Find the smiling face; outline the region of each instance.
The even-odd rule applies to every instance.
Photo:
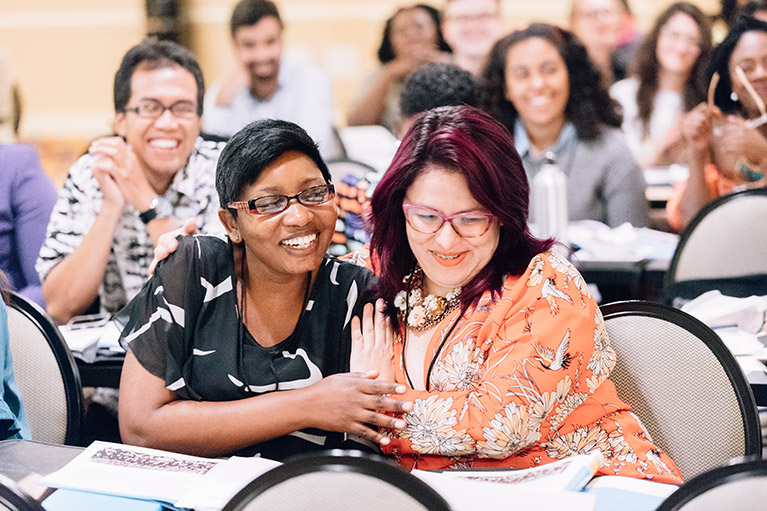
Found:
[[[767,104],[767,33],[760,31],[748,31],[741,36],[731,55],[729,62],[729,72],[732,83],[732,88],[748,113],[750,117],[755,117],[760,115],[759,109],[736,73],[736,66],[740,66],[762,100]]]
[[[231,239],[243,239],[249,274],[256,278],[292,278],[318,268],[331,242],[337,217],[336,202],[332,200],[316,206],[305,206],[292,199],[285,211],[270,215],[255,215],[240,211],[235,220],[228,210],[222,210],[220,217]],[[325,180],[316,165],[310,158],[299,152],[287,152],[265,168],[255,182],[245,188],[238,200],[244,201],[269,195],[281,195],[292,196],[310,187],[325,184]]]
[[[676,74],[688,75],[701,51],[701,39],[700,30],[694,19],[684,13],[675,13],[660,30],[656,50],[656,57],[663,71]]]
[[[510,48],[506,60],[506,97],[512,103],[528,129],[535,127],[549,127],[553,124],[563,125],[565,121],[565,110],[569,97],[569,77],[565,63],[554,45],[542,38],[532,37],[519,42]]]
[[[488,54],[492,46],[501,34],[502,28],[499,13],[498,0],[450,0],[444,5],[443,14],[442,32],[446,41],[453,49],[454,54],[458,53],[473,57],[482,57]]]
[[[418,7],[401,10],[392,21],[390,39],[393,52],[398,59],[412,54],[419,57],[424,50],[438,50],[437,28],[434,21],[427,11]]]
[[[117,113],[115,119],[115,129],[118,134],[124,137],[136,155],[140,165],[149,176],[158,180],[166,180],[173,177],[186,163],[193,150],[196,139],[200,131],[200,119],[196,115],[189,118],[175,116],[167,109],[156,119],[142,117],[134,112],[125,112]],[[125,108],[130,109],[147,100],[154,100],[165,106],[170,106],[179,102],[188,102],[197,106],[197,84],[193,74],[179,66],[164,67],[150,70],[138,65],[131,78],[131,96]]]
[[[573,32],[583,43],[588,48],[601,49],[605,48],[611,50],[617,47],[621,34],[623,11],[619,0],[575,0],[571,20],[571,28]]]
[[[273,16],[264,16],[256,24],[238,27],[234,34],[234,43],[236,55],[240,62],[247,70],[251,77],[251,81],[268,81],[277,79],[282,51],[282,28],[279,21]]]
[[[489,263],[498,245],[500,234],[499,222],[496,218],[489,229],[481,236],[466,238],[459,236],[449,222],[445,222],[439,230],[432,234],[426,234],[416,231],[406,222],[407,238],[412,251],[424,272],[424,291],[428,294],[446,295],[453,288],[466,285],[473,278]],[[462,174],[431,163],[414,181],[407,191],[405,197],[406,203],[430,208],[447,216],[468,212],[487,211],[472,195]]]

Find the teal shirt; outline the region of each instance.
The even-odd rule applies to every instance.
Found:
[[[0,376],[2,380],[0,387],[0,440],[12,438],[19,438],[30,439],[31,435],[19,394],[18,386],[14,374],[9,341],[8,318],[6,304],[0,299]]]

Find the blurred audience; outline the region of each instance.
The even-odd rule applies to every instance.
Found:
[[[677,188],[667,204],[667,214],[670,226],[682,230],[709,201],[737,189],[766,186],[767,182],[767,116],[764,109],[767,98],[767,23],[751,17],[741,17],[715,52],[711,68],[719,78],[714,94],[714,104],[701,103],[685,116],[681,130],[687,145],[689,165],[689,179]]]
[[[439,11],[425,4],[418,4],[401,8],[386,22],[382,39],[378,52],[381,68],[367,80],[359,97],[353,103],[348,114],[347,121],[350,126],[365,125],[382,125],[395,134],[398,133],[401,120],[401,113],[399,107],[399,98],[403,83],[408,74],[427,62],[449,62],[451,49],[442,36]]]
[[[481,73],[491,47],[501,37],[503,29],[500,11],[500,0],[446,0],[443,8],[442,19],[442,33],[446,42],[451,46],[453,54],[453,63],[477,76]]]
[[[677,2],[668,7],[658,18],[637,52],[633,76],[615,83],[610,90],[610,95],[622,105],[623,121],[622,127],[632,151],[641,164],[646,167],[665,165],[681,161],[684,155],[680,126],[681,116],[706,98],[706,75],[711,53],[711,30],[709,18],[696,6],[687,2]]]
[[[99,139],[92,143],[87,154],[74,163],[58,195],[37,265],[48,310],[53,318],[62,323],[85,312],[98,297],[102,311],[117,312],[137,293],[146,280],[155,242],[161,234],[178,228],[181,220],[194,219],[203,232],[224,233],[218,218],[218,202],[214,184],[214,168],[223,144],[203,141],[199,136],[204,88],[202,73],[193,55],[176,43],[148,39],[126,52],[115,76],[114,86],[115,128],[117,136]]]
[[[204,132],[221,136],[229,137],[254,120],[270,118],[287,120],[297,123],[306,129],[320,144],[323,155],[328,156],[333,150],[332,117],[332,93],[329,79],[316,67],[306,63],[300,63],[283,57],[283,24],[276,5],[268,0],[241,0],[234,9],[230,21],[230,28],[237,61],[236,65],[211,85],[205,97]]]
[[[515,146],[522,159],[529,181],[537,174],[548,155],[553,155],[568,179],[568,207],[570,220],[593,219],[614,227],[628,221],[635,226],[646,226],[648,222],[648,206],[645,196],[645,183],[642,171],[628,148],[624,134],[618,129],[622,121],[617,106],[600,84],[599,75],[583,46],[573,34],[552,25],[533,24],[504,37],[494,45],[482,79],[480,105],[504,124],[514,136]]]
[[[412,73],[405,81],[400,98],[400,107],[403,117],[399,137],[403,137],[417,117],[422,113],[437,107],[463,105],[476,106],[478,102],[478,90],[474,76],[468,71],[453,64],[443,63],[428,63]],[[358,249],[370,240],[365,219],[370,198],[381,175],[370,173],[363,176],[356,173],[346,174],[335,187],[339,198],[339,220],[336,231],[343,234],[337,238],[343,242],[336,243],[332,248],[333,253],[344,254]]]
[[[14,373],[10,345],[7,306],[9,295],[9,283],[0,269],[0,440],[25,438],[30,439],[30,432]]]
[[[764,0],[753,0],[748,2],[741,7],[738,12],[739,15],[743,15],[750,16],[763,21],[767,22],[767,2]]]
[[[587,49],[590,58],[599,71],[603,86],[608,87],[614,82],[625,78],[628,68],[638,44],[638,37],[629,30],[628,35],[624,32],[625,22],[630,15],[627,2],[620,0],[573,0],[571,5],[570,20],[570,28]]]
[[[11,288],[42,306],[45,305],[42,294],[40,280],[35,268],[35,264],[45,237],[47,225],[57,196],[54,184],[41,167],[39,156],[32,146],[25,144],[0,144],[0,269],[6,273],[10,281]]]

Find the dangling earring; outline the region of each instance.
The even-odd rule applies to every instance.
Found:
[[[738,100],[738,96],[736,92],[734,91],[730,93],[730,98],[733,102],[737,102]]]

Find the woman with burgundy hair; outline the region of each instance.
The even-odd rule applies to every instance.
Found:
[[[603,457],[599,474],[622,475],[678,484],[682,479],[672,460],[652,444],[638,418],[618,397],[608,377],[616,362],[598,307],[580,274],[565,258],[550,250],[554,241],[534,238],[527,226],[529,186],[521,160],[506,129],[492,117],[470,106],[436,108],[421,115],[407,133],[371,198],[371,254],[356,254],[357,262],[370,263],[379,276],[377,312],[367,305],[361,322],[353,320],[351,370],[378,370],[382,378],[406,385],[408,389],[396,398],[414,402],[412,411],[400,414],[407,425],[403,430],[385,430],[391,441],[381,448],[410,468],[437,469],[468,467],[531,467],[599,449]]]

